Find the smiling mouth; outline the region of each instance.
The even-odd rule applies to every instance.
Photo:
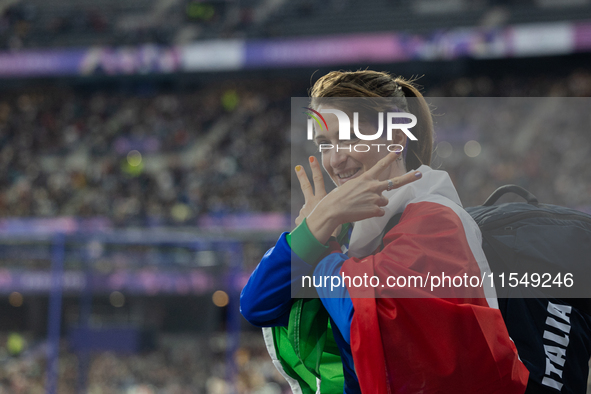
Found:
[[[339,179],[344,180],[348,179],[354,176],[360,169],[361,168],[357,168],[352,170],[351,170],[337,175]]]

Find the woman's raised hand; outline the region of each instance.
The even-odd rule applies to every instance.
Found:
[[[314,187],[312,187],[305,170],[301,165],[296,166],[296,172],[305,200],[305,202],[299,213],[299,216],[294,220],[297,227],[314,209],[319,202],[327,195],[321,168],[317,159],[312,156],[309,159],[312,172],[312,176]]]
[[[385,212],[382,207],[388,204],[388,199],[381,194],[389,188],[394,189],[417,180],[422,176],[420,172],[414,171],[392,179],[380,180],[380,176],[398,157],[400,153],[393,153],[389,154],[373,166],[370,170],[338,187],[315,203],[312,211],[306,215],[308,228],[320,243],[326,243],[337,227],[343,223],[354,222],[373,217],[383,216]]]

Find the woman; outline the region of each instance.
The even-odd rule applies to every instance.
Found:
[[[405,149],[392,153],[374,148],[366,153],[347,148],[338,138],[337,116],[326,115],[327,128],[315,128],[315,143],[342,149],[322,149],[322,165],[337,187],[326,195],[319,162],[310,157],[314,190],[301,166],[295,166],[305,199],[294,230],[281,236],[275,247],[269,250],[251,276],[241,295],[241,313],[253,324],[262,326],[268,348],[274,363],[290,383],[294,392],[357,393],[524,393],[528,375],[506,331],[493,294],[484,295],[481,288],[469,293],[453,290],[441,293],[447,298],[436,298],[425,289],[412,288],[403,293],[401,287],[347,284],[333,289],[328,286],[316,287],[319,299],[291,299],[292,289],[301,285],[303,276],[312,275],[317,279],[339,277],[375,277],[383,284],[388,277],[426,277],[431,274],[479,276],[488,266],[480,245],[480,231],[463,208],[446,172],[429,169],[433,140],[432,119],[427,103],[411,83],[381,72],[360,71],[356,72],[331,72],[317,81],[312,90],[312,110],[328,109],[325,99],[339,97],[392,98],[396,110],[416,115],[418,125],[411,130],[417,140],[411,140],[400,130],[394,133],[391,142]],[[391,217],[400,213],[399,223],[392,227]],[[352,140],[344,144],[355,145],[360,140]]]

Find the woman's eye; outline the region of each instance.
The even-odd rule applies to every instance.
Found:
[[[319,148],[321,154],[325,154],[329,149],[325,149],[327,148],[322,146],[325,145],[331,145],[331,142],[329,141],[318,141],[317,144],[317,148]]]

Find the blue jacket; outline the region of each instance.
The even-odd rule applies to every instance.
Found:
[[[251,275],[241,294],[241,313],[251,324],[262,327],[287,326],[292,302],[292,291],[299,289],[304,275],[313,275],[315,283],[319,283],[324,276],[335,276],[339,275],[342,263],[349,258],[345,254],[333,253],[325,257],[315,266],[306,262],[291,250],[288,240],[290,234],[284,233],[280,237],[275,246],[266,253],[259,264]],[[361,393],[353,362],[350,344],[350,327],[354,311],[347,289],[343,287],[335,288],[332,292],[330,287],[316,287],[317,292],[330,316],[330,321],[335,339],[340,351],[345,379],[344,393],[348,394]],[[305,223],[293,231],[291,237],[305,231],[309,232]],[[306,255],[306,250],[300,254]]]

